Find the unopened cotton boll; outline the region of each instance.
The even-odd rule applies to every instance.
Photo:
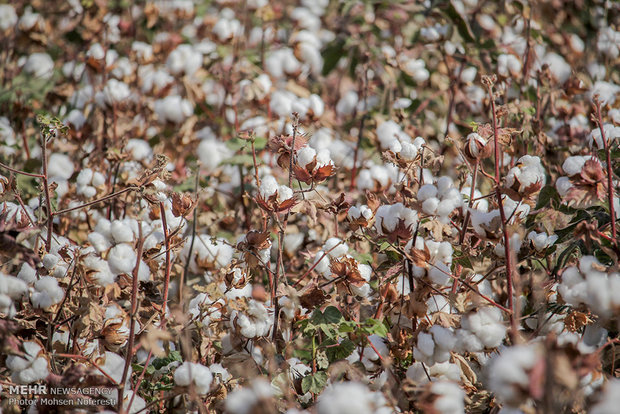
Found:
[[[35,282],[34,286],[34,290],[31,294],[31,302],[35,308],[40,308],[45,310],[56,304],[60,303],[64,297],[64,293],[63,289],[59,287],[57,279],[51,276],[44,276]]]
[[[123,243],[115,246],[108,253],[107,259],[110,269],[114,274],[118,275],[123,273],[127,274],[131,274],[136,264],[136,253],[133,247],[128,244]]]
[[[188,386],[193,383],[195,391],[200,395],[208,393],[213,380],[213,376],[209,368],[204,366],[205,365],[189,362],[184,362],[175,370],[174,377],[175,384],[181,386]]]

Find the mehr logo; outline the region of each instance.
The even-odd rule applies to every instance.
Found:
[[[12,394],[22,394],[20,395],[29,394],[40,395],[47,394],[47,385],[9,385],[9,393]]]

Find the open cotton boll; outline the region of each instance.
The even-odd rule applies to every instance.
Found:
[[[21,280],[28,284],[33,282],[36,281],[36,271],[31,265],[26,262],[24,262],[21,267],[19,272],[16,277]]]
[[[554,244],[557,241],[558,237],[557,235],[550,236],[545,232],[538,233],[532,230],[527,237],[532,243],[535,249],[539,251],[542,251]]]
[[[407,369],[406,376],[408,378],[419,384],[425,384],[429,382],[429,376],[431,377],[431,381],[441,380],[460,381],[461,371],[458,365],[455,364],[448,361],[441,363],[436,363],[427,367],[417,360]]]
[[[102,106],[106,103],[108,106],[112,106],[115,104],[119,104],[128,99],[131,95],[131,91],[128,85],[121,81],[112,78],[108,80],[102,91],[96,94],[95,98],[98,104]]]
[[[7,275],[0,272],[0,312],[10,317],[14,316],[15,312],[15,308],[13,303],[13,299],[18,299],[25,295],[28,289],[26,282],[20,278]]]
[[[222,142],[216,139],[203,139],[200,143],[197,150],[201,163],[207,170],[211,171],[218,167],[220,163],[231,156],[231,152],[224,142]]]
[[[316,152],[313,148],[309,146],[306,146],[297,152],[297,161],[300,166],[305,167],[314,161],[316,156]]]
[[[339,116],[344,116],[351,115],[355,109],[358,103],[359,99],[358,95],[355,91],[351,90],[344,94],[336,104],[336,111]]]
[[[130,222],[127,220],[115,220],[111,222],[111,229],[110,229],[112,237],[115,243],[129,243],[133,242],[135,237]]]
[[[85,268],[94,271],[88,276],[91,278],[99,285],[104,287],[114,283],[116,277],[110,269],[107,261],[102,259],[98,257],[93,254],[90,254],[85,256],[82,262]]]
[[[74,171],[74,167],[73,162],[67,155],[58,153],[53,153],[49,156],[48,163],[48,176],[55,179],[68,180],[72,176]]]
[[[184,259],[190,261],[190,269],[194,272],[199,272],[198,261],[201,265],[212,266],[219,268],[225,267],[231,262],[234,253],[234,249],[228,245],[226,240],[221,238],[212,241],[212,237],[207,234],[197,235],[192,252],[192,258],[188,259],[190,247],[190,243],[185,243],[181,255]]]
[[[154,106],[154,110],[158,118],[161,123],[170,122],[178,124],[186,120],[189,116],[193,114],[194,109],[190,101],[183,99],[178,95],[172,95],[155,101]]]
[[[176,75],[182,74],[192,77],[202,65],[203,58],[202,54],[195,49],[192,45],[186,44],[181,44],[174,49],[168,56],[166,62],[166,66],[171,74]]]
[[[317,414],[377,414],[381,413],[392,412],[381,392],[372,391],[365,385],[359,382],[338,382],[330,385],[322,392],[317,401]]]
[[[31,75],[36,78],[46,79],[50,79],[53,75],[54,63],[51,57],[46,53],[33,53],[27,57],[23,64],[23,69],[26,73]]]
[[[479,352],[485,349],[492,349],[500,346],[505,337],[507,328],[504,323],[502,315],[500,310],[494,307],[484,307],[466,315],[461,320],[461,329],[457,331],[458,347],[464,351],[471,352]]]
[[[412,228],[417,222],[417,213],[413,210],[406,207],[401,203],[397,203],[392,205],[383,205],[378,208],[376,214],[376,223],[375,225],[378,231],[382,234],[390,233],[395,230],[397,225],[402,221],[402,222],[406,228]]]
[[[525,155],[518,160],[517,165],[509,171],[506,177],[506,185],[511,188],[515,183],[519,183],[517,191],[524,191],[530,186],[539,183],[542,188],[546,183],[546,177],[544,168],[539,157],[535,156]]]
[[[22,356],[13,355],[9,355],[6,360],[6,367],[12,371],[11,378],[13,382],[20,384],[28,384],[45,379],[49,374],[47,359],[43,355],[43,349],[38,343],[31,341],[24,341],[22,347],[24,352]]]
[[[620,32],[615,30],[612,26],[602,27],[599,31],[597,38],[597,47],[598,51],[608,56],[613,60],[619,56],[620,52]]]
[[[611,124],[606,123],[602,125],[605,137],[609,146],[613,141],[617,141],[620,137],[620,126],[615,126]],[[601,133],[600,128],[596,128],[591,131],[588,137],[588,143],[591,147],[596,144],[596,148],[602,149],[604,148],[604,144]]]
[[[377,127],[376,132],[378,138],[382,148],[390,148],[391,145],[395,140],[401,143],[411,141],[411,137],[404,132],[400,126],[395,121],[389,120],[382,123]]]
[[[265,404],[265,406],[273,406],[274,402],[269,400],[273,397],[274,390],[271,384],[263,378],[255,378],[250,384],[235,390],[227,395],[224,405],[227,413],[234,414],[250,414],[255,412],[255,409],[260,407],[260,404]]]
[[[593,100],[596,98],[604,105],[614,105],[617,96],[620,92],[620,86],[614,83],[606,82],[601,80],[597,80],[591,88],[588,94],[591,100]]]
[[[10,28],[14,27],[18,21],[18,17],[13,6],[9,4],[2,4],[0,7],[0,30],[5,31]]]
[[[116,275],[123,274],[131,274],[136,264],[136,253],[133,247],[126,243],[122,243],[113,247],[109,252],[107,258],[110,270]]]
[[[254,338],[267,336],[271,330],[273,322],[265,305],[253,299],[251,299],[248,304],[248,309],[244,312],[242,312],[235,310],[231,313],[230,320],[230,326],[234,329],[238,329],[239,333],[246,338],[250,339]]]
[[[527,390],[530,383],[529,373],[541,360],[540,350],[537,344],[523,344],[504,348],[499,355],[494,357],[487,366],[488,387],[496,396],[500,401],[510,406],[517,407],[522,404],[527,395],[523,392]]]
[[[620,380],[616,378],[612,378],[607,382],[599,400],[596,404],[591,407],[588,414],[612,414],[617,412],[620,405]]]
[[[44,276],[35,282],[34,286],[34,290],[31,294],[31,301],[34,307],[46,310],[52,306],[61,302],[64,296],[64,291],[58,284],[58,280],[51,276]]]
[[[522,62],[515,56],[511,54],[500,54],[497,59],[497,69],[499,74],[505,77],[511,77],[519,78],[522,67]]]
[[[181,386],[188,386],[193,383],[195,391],[200,395],[208,393],[213,380],[213,376],[209,368],[201,364],[189,362],[184,362],[175,370],[174,377],[175,384]]]
[[[433,402],[433,407],[438,414],[461,414],[465,412],[465,408],[464,401],[465,393],[457,383],[445,381],[437,381],[432,384],[430,388],[431,392],[436,395],[436,397]]]

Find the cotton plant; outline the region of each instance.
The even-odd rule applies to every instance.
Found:
[[[193,387],[197,394],[207,394],[213,381],[213,375],[209,368],[201,364],[189,362],[185,362],[178,367],[177,367],[174,373],[174,381],[176,385],[184,387]]]

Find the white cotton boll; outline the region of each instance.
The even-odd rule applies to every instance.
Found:
[[[471,66],[462,70],[461,75],[461,81],[465,83],[470,83],[474,81],[476,77],[477,73],[477,68],[472,66]]]
[[[570,181],[569,177],[559,177],[556,181],[556,182],[555,186],[557,191],[560,196],[564,197],[572,187],[573,185]]]
[[[93,175],[93,170],[89,168],[88,168],[81,170],[77,177],[76,178],[76,183],[79,185],[89,185],[91,182]]]
[[[231,156],[231,152],[224,142],[222,142],[216,139],[203,139],[200,143],[197,149],[198,155],[203,165],[207,170],[211,171],[218,167],[223,161]]]
[[[295,95],[287,91],[278,90],[272,93],[271,99],[269,104],[271,109],[273,113],[280,117],[285,117],[291,115],[293,111],[293,103],[296,99]]]
[[[511,54],[502,54],[498,56],[497,63],[497,69],[499,74],[505,77],[514,76],[512,77],[517,77],[521,71],[522,65],[519,59],[515,56]]]
[[[620,380],[616,378],[612,378],[607,383],[597,403],[591,407],[588,414],[613,414],[617,412],[620,405]]]
[[[403,142],[401,151],[399,153],[402,158],[406,160],[414,160],[416,157],[418,153],[419,147],[414,144],[416,143],[413,143]]]
[[[134,160],[139,161],[147,161],[151,159],[153,154],[153,151],[148,142],[141,139],[130,139],[127,143],[126,148],[127,152],[129,152]]]
[[[620,92],[620,86],[612,83],[599,80],[594,83],[588,94],[589,98],[592,100],[596,98],[604,105],[614,105],[617,96]]]
[[[428,314],[439,312],[451,313],[452,310],[449,302],[444,296],[440,295],[433,295],[426,301],[427,311]]]
[[[597,43],[597,49],[602,53],[608,56],[613,60],[619,56],[620,52],[620,32],[614,30],[614,27],[608,26],[603,28],[598,32]]]
[[[538,233],[532,230],[528,235],[528,240],[532,241],[533,246],[536,250],[541,251],[554,244],[558,237],[557,235],[550,236],[545,232]]]
[[[433,383],[430,389],[432,393],[438,396],[433,403],[433,407],[438,414],[461,414],[465,412],[465,407],[464,402],[465,392],[461,389],[457,383],[444,381],[440,381]]]
[[[0,308],[0,312],[8,314],[12,314],[11,309],[13,309],[13,304],[11,299],[19,299],[26,294],[28,287],[25,281],[20,278],[6,275],[0,272],[0,295],[5,297],[5,302]]]
[[[174,377],[175,384],[182,386],[188,386],[192,383],[194,384],[194,388],[197,393],[201,395],[206,394],[209,392],[211,384],[213,380],[213,376],[209,368],[205,367],[204,365],[190,362],[184,362],[175,370]]]
[[[620,127],[617,127],[611,124],[605,123],[607,124],[603,124],[603,128],[604,134],[608,144],[614,141],[617,141],[620,136]],[[591,131],[588,137],[588,142],[591,147],[595,144],[597,148],[602,149],[604,148],[604,144],[601,133],[600,128],[596,128]]]
[[[354,91],[350,90],[343,95],[340,99],[336,105],[336,111],[339,116],[344,116],[351,115],[356,107],[358,103],[359,99],[358,94]]]
[[[116,275],[124,273],[131,274],[136,264],[136,253],[133,247],[128,244],[122,243],[113,247],[110,251],[107,258],[110,269]]]
[[[45,276],[35,282],[34,287],[35,290],[31,293],[31,301],[34,307],[37,308],[46,309],[56,304],[61,302],[64,296],[64,292],[62,288],[59,287],[57,279],[51,276]]]
[[[305,168],[306,166],[314,161],[316,156],[316,151],[312,148],[310,146],[306,146],[297,152],[297,161],[299,165]]]
[[[131,92],[128,85],[121,81],[114,79],[109,79],[102,91],[101,94],[97,94],[96,98],[98,102],[104,103],[110,106],[120,103],[130,98]]]
[[[329,385],[320,395],[317,401],[317,414],[370,414],[374,413],[381,414],[392,411],[386,405],[385,397],[379,392],[373,392],[368,389],[366,385],[358,382],[342,382]]]
[[[303,233],[295,233],[291,234],[285,234],[283,242],[283,248],[287,254],[292,255],[296,253],[303,243],[305,236]]]
[[[447,285],[451,278],[449,267],[443,263],[439,263],[432,267],[428,271],[428,275],[431,281],[436,284],[443,285]]]
[[[22,344],[24,352],[23,356],[11,355],[7,356],[6,365],[12,372],[11,378],[15,383],[22,384],[28,384],[45,379],[49,374],[47,359],[43,355],[39,356],[42,351],[42,348],[37,342],[27,341]]]
[[[54,254],[48,253],[42,259],[42,263],[45,268],[49,270],[53,268],[57,264],[60,259],[60,257]]]
[[[278,202],[282,202],[284,201],[292,198],[294,194],[292,189],[287,186],[281,184],[278,188]]]
[[[548,52],[542,60],[542,64],[547,64],[551,73],[556,79],[560,84],[565,83],[569,78],[571,74],[571,68],[570,66],[563,57],[553,52]]]
[[[134,241],[134,234],[130,226],[123,220],[114,220],[111,224],[111,234],[113,239],[115,243],[122,243],[126,242],[129,243]]]
[[[452,199],[444,199],[438,204],[437,208],[437,212],[436,210],[437,215],[444,217],[448,217],[454,209],[458,206],[457,201],[456,201]]]
[[[160,122],[164,123],[167,121],[175,123],[181,123],[191,116],[194,110],[190,101],[183,99],[178,95],[172,95],[155,101],[154,106],[154,110],[157,115]]]
[[[411,142],[411,137],[407,135],[397,123],[391,120],[389,120],[382,123],[377,127],[376,132],[378,138],[382,148],[389,148],[393,141],[397,140],[401,142]]]
[[[10,28],[14,27],[18,21],[18,17],[13,6],[9,4],[2,4],[0,7],[0,30],[5,31]]]
[[[346,255],[349,249],[348,245],[340,239],[336,237],[332,237],[325,242],[323,246],[323,252],[331,251],[328,253],[329,257],[336,258]]]
[[[208,367],[217,383],[224,383],[229,381],[232,377],[228,370],[221,365],[223,364],[217,363],[216,364],[212,364]]]
[[[192,45],[186,44],[181,44],[174,49],[169,55],[166,61],[166,65],[171,74],[178,75],[182,73],[188,76],[192,77],[202,65],[203,57],[201,53],[196,50]]]
[[[489,389],[494,392],[498,399],[510,406],[518,407],[523,401],[524,397],[522,390],[527,390],[530,383],[529,373],[540,360],[539,350],[536,344],[525,344],[523,345],[517,345],[504,349],[501,354],[493,358],[488,365],[487,373]]]
[[[417,339],[417,344],[416,348],[426,359],[434,354],[435,347],[435,343],[431,334],[423,332],[420,332]]]
[[[125,359],[119,355],[112,352],[106,351],[103,357],[104,359],[103,363],[100,361],[97,362],[102,371],[109,376],[118,383],[120,383],[122,379],[124,370]],[[104,374],[100,370],[96,370],[93,372],[97,375],[103,376]],[[127,378],[131,378],[132,369],[133,368],[129,367]]]
[[[50,79],[53,75],[54,63],[51,57],[46,53],[34,53],[29,55],[23,66],[23,71],[29,74],[36,78],[46,79]]]
[[[422,203],[422,208],[425,213],[431,215],[433,215],[437,213],[437,209],[439,205],[439,201],[436,197],[432,197],[427,199]]]
[[[414,79],[417,83],[421,83],[425,81],[430,77],[430,73],[426,67],[425,63],[423,59],[409,59],[405,57],[404,59],[398,59],[401,60],[401,66],[402,70]]]
[[[73,175],[74,170],[74,166],[72,161],[67,155],[58,153],[52,153],[48,159],[48,176],[58,179],[67,180]]]
[[[89,276],[97,283],[101,286],[107,286],[115,282],[116,277],[111,271],[109,267],[108,262],[94,255],[90,254],[83,258],[83,263],[86,268],[95,271]]]
[[[437,196],[438,190],[433,184],[425,184],[419,188],[417,196],[418,200],[418,201],[422,202],[425,201],[430,198],[434,198]]]
[[[89,233],[88,238],[89,243],[93,246],[98,253],[105,251],[111,247],[110,240],[106,236],[96,231]]]
[[[26,262],[24,262],[21,267],[19,273],[17,274],[17,278],[25,282],[26,283],[33,283],[36,279],[36,270]],[[1,287],[0,290],[1,292]],[[25,294],[25,289],[24,292]]]
[[[273,404],[273,402],[265,401],[273,396],[274,391],[270,383],[261,378],[258,378],[253,380],[249,386],[241,387],[228,394],[225,403],[226,412],[232,414],[250,414],[255,411],[255,407],[262,402],[265,404]]]

